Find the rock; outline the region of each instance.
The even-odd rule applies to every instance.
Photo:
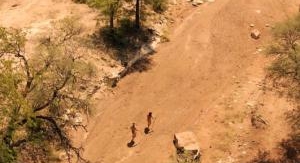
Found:
[[[10,7],[15,7],[19,6],[19,4],[14,4]]]
[[[149,45],[145,44],[144,46],[143,44],[140,51],[142,55],[146,55],[153,54],[155,51],[153,47],[150,46],[152,45]]]
[[[254,39],[259,39],[261,34],[259,30],[257,29],[255,29],[251,31],[251,37]]]
[[[248,108],[252,108],[251,109],[256,107],[256,103],[254,102],[247,102],[246,104]]]
[[[257,114],[258,113],[252,112],[251,115],[251,122],[252,126],[254,126],[256,128],[266,128],[264,127],[268,125],[266,120],[265,119],[264,120],[262,116]]]
[[[83,121],[82,115],[80,113],[76,113],[75,115],[74,122],[75,125],[81,125]]]
[[[265,27],[270,27],[270,24],[265,24]]]
[[[65,121],[69,121],[70,120],[68,115],[64,114],[63,113],[62,119]]]
[[[193,0],[193,1],[192,5],[195,6],[197,6],[203,4],[205,2],[202,0]]]
[[[227,158],[221,159],[216,162],[217,163],[235,163],[236,161],[233,157],[229,156]]]
[[[261,10],[255,10],[256,13],[259,14],[261,13]]]
[[[202,0],[195,0],[195,2],[199,4],[203,4],[205,2]]]
[[[172,0],[171,3],[171,4],[176,5],[177,4],[177,0]]]
[[[85,91],[87,88],[88,87],[84,85],[80,85],[80,89],[81,91]]]
[[[71,110],[70,109],[66,109],[66,114],[70,114],[71,112]]]
[[[67,160],[68,159],[68,155],[64,152],[60,151],[62,152],[59,152],[58,156],[60,160]]]
[[[124,69],[120,70],[113,70],[109,76],[109,78],[119,78],[119,73]]]
[[[184,153],[185,157],[190,157],[188,158],[184,158],[185,160],[187,159],[193,161],[191,160],[195,160],[200,159],[200,150],[195,134],[192,132],[188,131],[186,132],[178,133],[174,134],[174,139],[173,141],[179,155]]]
[[[252,27],[256,26],[253,24],[248,25],[251,27]]]

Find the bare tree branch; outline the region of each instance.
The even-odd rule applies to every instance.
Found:
[[[56,88],[53,92],[51,97],[46,103],[42,105],[37,107],[38,108],[34,108],[34,112],[37,112],[44,109],[49,106],[49,105],[53,103],[53,102],[58,96],[59,91],[64,88],[66,84],[70,78],[71,76],[71,72],[68,72],[62,84],[60,85],[62,86],[56,87]]]
[[[84,149],[81,147],[77,148],[72,145],[70,139],[66,136],[65,132],[61,130],[56,121],[51,117],[43,116],[39,115],[41,116],[36,116],[36,118],[42,119],[48,121],[52,126],[54,130],[58,135],[60,139],[61,143],[62,147],[63,146],[68,158],[68,161],[71,162],[71,152],[74,152],[76,154],[77,158],[78,161],[87,162],[85,163],[89,162],[83,158],[82,159],[80,152]]]
[[[27,141],[26,139],[22,139],[17,141],[10,146],[14,147],[18,147],[24,143],[28,142]]]

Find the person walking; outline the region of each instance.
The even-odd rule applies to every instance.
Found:
[[[136,127],[135,123],[132,123],[132,126],[130,128],[132,135],[131,143],[132,141],[134,144],[135,137],[136,139],[138,129]]]
[[[147,116],[147,127],[150,131],[150,127],[152,123],[153,118],[154,120],[152,113],[153,112],[149,112]]]

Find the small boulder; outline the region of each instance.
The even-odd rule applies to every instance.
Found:
[[[192,4],[193,6],[197,6],[203,4],[205,2],[202,0],[193,0]]]
[[[259,30],[255,29],[251,31],[251,37],[254,39],[259,39],[261,34]]]
[[[14,4],[10,7],[14,7],[12,8],[19,6],[19,4]]]
[[[258,9],[254,11],[257,13],[258,14],[262,13],[261,12],[261,10]]]
[[[140,50],[141,54],[143,55],[147,55],[155,53],[155,51],[153,47],[151,45],[145,44],[144,46],[143,44]]]
[[[68,160],[68,156],[65,152],[61,151],[58,153],[58,157],[60,161],[64,160]]]
[[[80,113],[76,113],[74,118],[73,121],[74,125],[81,125],[83,123],[83,119],[81,114]]]
[[[259,49],[258,47],[257,52],[262,52],[263,51],[260,47]]]
[[[173,142],[175,147],[177,150],[178,160],[189,160],[191,162],[200,162],[200,155],[201,157],[200,150],[196,137],[194,133],[189,131],[185,132],[183,132],[174,134],[174,138]],[[177,161],[179,162],[181,161]]]
[[[70,120],[69,116],[67,114],[63,114],[62,117],[63,121],[67,122],[68,121]]]

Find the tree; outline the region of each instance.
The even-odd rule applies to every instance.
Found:
[[[110,29],[113,29],[114,27],[114,20],[117,14],[118,10],[121,6],[121,0],[90,0],[89,2],[91,6],[93,6],[101,10],[103,14],[109,17],[109,25]]]
[[[136,0],[136,5],[135,9],[136,7],[135,16],[136,28],[139,29],[140,27],[140,0]]]
[[[84,92],[80,91],[80,87],[85,86],[92,75],[86,72],[88,64],[82,61],[81,57],[77,52],[78,44],[76,40],[80,30],[72,18],[67,18],[54,24],[55,29],[51,35],[41,40],[41,44],[37,48],[36,52],[32,54],[26,53],[26,33],[18,29],[9,29],[0,27],[0,128],[0,162],[10,163],[11,162],[51,162],[51,152],[61,150],[65,152],[70,163],[74,154],[79,161],[87,161],[80,155],[82,148],[73,146],[67,131],[71,127],[86,127],[76,120],[79,114],[86,114],[89,110],[88,96]]]
[[[163,12],[167,9],[168,1],[169,0],[145,0],[145,3],[150,4],[155,12],[159,13]]]
[[[160,13],[165,11],[166,9],[167,11],[168,0],[153,0],[152,6],[155,12],[156,12]]]
[[[274,34],[275,41],[273,43],[269,48],[268,53],[276,55],[276,59],[273,63],[269,70],[269,75],[273,80],[276,85],[288,85],[292,88],[289,94],[295,97],[297,96],[300,97],[300,87],[299,89],[300,81],[300,48],[299,44],[300,38],[300,14],[296,17],[290,19],[283,23],[278,24],[273,30]]]
[[[147,4],[150,4],[155,12],[160,13],[164,12],[167,8],[167,0],[145,0],[143,1]],[[136,0],[135,7],[135,24],[137,29],[139,29],[140,28],[141,16],[142,1],[140,0]]]
[[[289,135],[286,140],[282,140],[280,144],[282,151],[281,155],[276,156],[276,159],[270,159],[272,158],[268,152],[259,152],[257,157],[250,161],[249,163],[294,163],[300,161],[300,109],[299,104],[300,92],[300,48],[299,44],[300,38],[300,15],[289,19],[281,23],[277,24],[273,30],[274,39],[273,44],[268,47],[268,53],[275,56],[275,58],[272,64],[269,68],[268,74],[268,78],[272,80],[272,83],[283,93],[287,93],[289,100],[294,100],[295,104],[298,106],[291,111],[286,112],[286,118],[292,129],[292,131]]]

